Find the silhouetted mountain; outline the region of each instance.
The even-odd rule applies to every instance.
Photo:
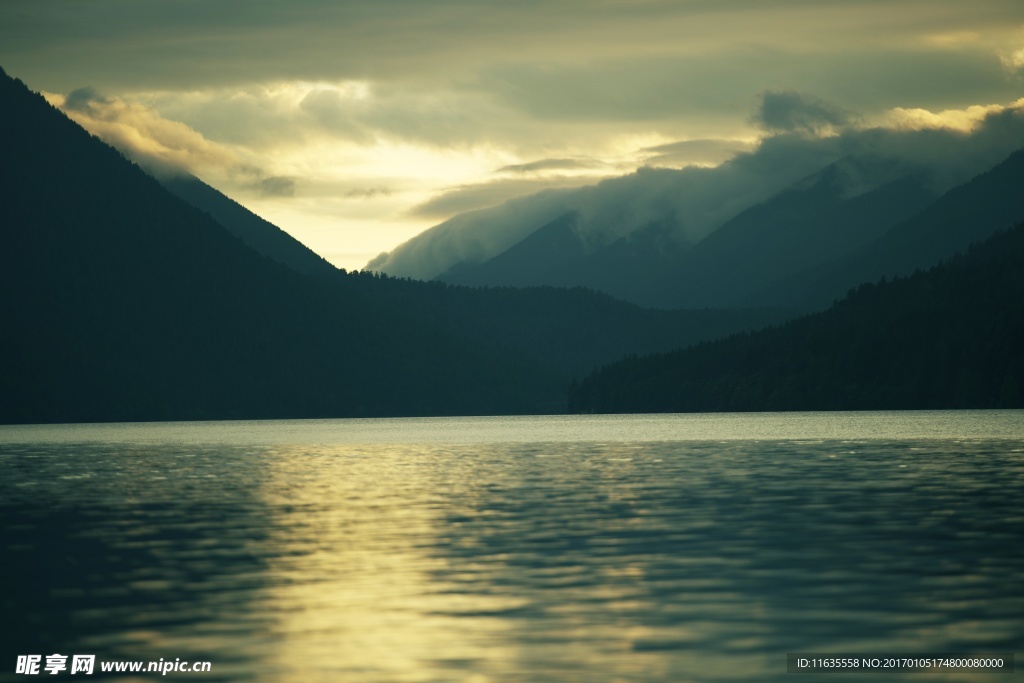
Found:
[[[552,412],[564,409],[564,390],[571,378],[626,354],[668,349],[779,319],[780,312],[649,311],[585,290],[519,289],[478,290],[339,271],[306,277],[252,250],[207,214],[181,200],[110,147],[89,135],[21,83],[0,74],[0,320],[0,422],[82,421]]]
[[[524,358],[494,352],[380,305],[342,276],[329,283],[300,275],[252,251],[208,216],[177,198],[111,148],[92,137],[22,84],[0,73],[0,320],[0,422],[79,421],[531,412],[558,409],[561,383]]]
[[[161,184],[175,195],[208,214],[216,221],[252,249],[300,273],[315,275],[333,274],[336,268],[286,232],[260,217],[195,177],[188,175],[173,175],[166,177],[157,177]]]
[[[860,250],[817,268],[802,272],[772,286],[745,301],[749,305],[780,305],[813,309],[826,306],[859,283],[874,281],[881,277],[909,274],[917,269],[930,267],[1024,217],[1024,150],[1014,153],[997,166],[948,192],[914,216],[888,230],[877,240]]]
[[[565,385],[601,366],[630,354],[666,351],[705,340],[720,338],[737,332],[755,329],[790,318],[795,313],[782,309],[710,310],[649,310],[614,298],[606,294],[582,288],[562,289],[547,287],[529,287],[471,288],[436,282],[427,283],[360,272],[346,275],[350,282],[359,284],[376,303],[391,310],[402,310],[419,320],[428,321],[460,338],[530,359],[544,368],[551,376],[564,379]]]
[[[778,327],[660,355],[628,359],[594,373],[571,391],[570,409],[582,412],[648,412],[903,409],[1024,407],[1024,223],[996,236],[949,263],[911,276],[862,286],[828,310]]]

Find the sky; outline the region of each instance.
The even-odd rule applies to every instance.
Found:
[[[767,139],[801,130],[825,137],[854,128],[970,130],[985,115],[1024,98],[1024,4],[1018,0],[830,0],[521,0],[515,3],[480,0],[3,0],[0,4],[0,65],[84,126],[158,173],[190,172],[292,234],[339,267],[354,269],[455,215],[544,190],[562,192],[648,167],[710,167],[758,149]]]

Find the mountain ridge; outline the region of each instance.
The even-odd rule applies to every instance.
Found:
[[[602,413],[997,408],[1024,408],[1024,305],[1024,222],[974,245],[968,252],[924,272],[860,286],[826,310],[773,327],[662,354],[634,357],[598,370],[570,390],[570,411]]]
[[[744,301],[746,305],[777,305],[780,300],[803,309],[816,309],[827,305],[861,283],[874,281],[883,276],[907,275],[917,269],[931,267],[1018,220],[1024,213],[1024,150],[1016,150],[997,164],[964,183],[950,189],[914,215],[892,227],[872,243],[843,257],[778,282]]]
[[[744,306],[750,293],[759,291],[788,274],[801,271],[869,243],[902,218],[912,214],[935,198],[925,189],[923,178],[906,175],[854,196],[847,196],[847,186],[841,180],[842,165],[858,162],[843,158],[767,200],[747,209],[728,221],[694,246],[672,270],[655,274],[644,283],[644,291],[635,299],[640,303],[660,307],[723,306]],[[790,307],[796,303],[787,299],[761,304]]]
[[[156,175],[158,182],[173,194],[208,214],[218,223],[254,250],[300,273],[314,275],[326,275],[333,274],[335,267],[279,227],[262,218],[194,176],[186,174]]]
[[[672,221],[653,222],[609,243],[590,243],[577,227],[578,214],[570,211],[543,225],[492,258],[478,264],[461,262],[435,279],[472,286],[587,286],[646,307],[679,309],[764,306],[787,308],[803,305],[797,297],[752,302],[755,294],[770,291],[773,284],[862,248],[937,199],[922,169],[900,170],[892,160],[846,156],[797,181],[784,190],[739,212],[698,242],[681,241]],[[887,181],[858,192],[855,188],[875,171]]]
[[[561,404],[560,383],[551,381],[531,360],[493,354],[423,322],[375,306],[372,298],[340,277],[329,287],[254,252],[207,215],[173,195],[118,152],[87,133],[18,80],[0,77],[0,184],[6,197],[0,208],[0,313],[5,321],[0,336],[0,422],[58,422],[456,414],[553,411]]]

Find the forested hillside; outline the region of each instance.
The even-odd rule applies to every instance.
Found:
[[[1024,215],[1024,150],[1018,150],[989,170],[950,190],[914,216],[893,226],[869,245],[828,263],[781,280],[746,300],[747,305],[784,305],[813,310],[823,308],[842,296],[852,287],[864,282],[873,282],[884,276],[907,275],[918,269],[931,267],[1014,223]]]
[[[379,306],[402,311],[415,319],[438,326],[461,339],[468,339],[533,359],[553,376],[564,379],[565,384],[626,355],[667,351],[704,340],[721,338],[737,332],[756,329],[793,317],[794,312],[787,309],[671,310],[646,309],[599,292],[583,288],[525,287],[474,288],[396,278],[365,272],[356,272],[341,276],[352,286],[358,287]]]
[[[943,265],[905,277],[863,285],[828,310],[773,328],[664,354],[631,358],[600,370],[572,388],[569,404],[573,412],[653,412],[975,408],[1024,407],[1024,250],[1024,224],[1020,224]]]

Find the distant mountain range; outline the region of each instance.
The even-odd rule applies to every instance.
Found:
[[[782,302],[794,307],[817,309],[832,302],[860,283],[873,282],[884,276],[907,275],[919,269],[927,269],[1024,218],[1024,151],[1017,151],[992,169],[947,192],[908,219],[897,224],[866,245],[824,264],[779,280],[757,294],[743,299],[745,305],[777,305]]]
[[[647,280],[653,272],[669,272],[694,245],[678,240],[671,227],[660,223],[651,223],[609,244],[591,245],[584,234],[577,230],[578,213],[569,212],[544,225],[500,254],[480,264],[459,263],[438,277],[440,281],[470,286],[506,286],[525,287],[538,285],[560,287],[582,286],[606,292],[618,298],[635,301],[637,285]]]
[[[446,282],[477,286],[587,286],[623,299],[658,308],[712,308],[745,306],[752,298],[759,305],[794,307],[805,303],[799,295],[766,302],[765,290],[778,281],[846,255],[881,237],[890,226],[914,214],[936,198],[921,177],[905,176],[853,197],[846,196],[846,176],[870,174],[880,160],[843,158],[766,201],[745,210],[696,243],[681,241],[675,228],[667,221],[652,223],[610,243],[592,246],[583,232],[576,229],[577,215],[571,212],[543,226],[497,256],[477,265],[459,263],[437,278]]]
[[[884,161],[848,157],[830,165],[775,196],[742,212],[714,231],[670,267],[652,272],[629,298],[652,306],[675,308],[699,306],[736,307],[756,297],[760,305],[798,306],[800,299],[779,298],[776,302],[766,302],[760,292],[779,280],[843,256],[863,247],[882,236],[889,227],[919,211],[936,197],[928,190],[925,178],[915,175],[904,176],[861,194],[848,196],[849,176],[871,175]]]
[[[1018,152],[990,171],[938,196],[929,186],[927,175],[914,170],[860,194],[849,194],[850,178],[894,174],[887,160],[867,157],[844,157],[767,200],[744,210],[697,242],[684,242],[668,221],[652,223],[610,243],[596,245],[577,225],[577,215],[570,212],[544,225],[504,251],[480,264],[458,263],[437,278],[442,281],[475,286],[586,286],[644,306],[663,308],[718,308],[766,306],[812,310],[828,304],[856,284],[931,266],[1024,216],[1024,153]]]
[[[650,311],[586,290],[525,289],[475,290],[336,270],[277,229],[193,178],[159,183],[113,149],[86,133],[43,99],[0,70],[0,346],[0,423],[520,413],[562,412],[569,380],[627,354],[666,350],[782,319],[781,311]]]
[[[1024,222],[1012,229],[994,236],[943,265],[905,277],[861,286],[829,309],[780,326],[663,354],[626,359],[594,373],[571,390],[570,409],[577,412],[617,413],[893,409],[1024,408],[1024,250]]]
[[[586,286],[643,306],[668,309],[776,307],[818,310],[861,282],[929,267],[1024,216],[1024,170],[1014,151],[1024,139],[1024,107],[1010,107],[986,117],[974,131],[868,129],[847,131],[836,137],[810,139],[795,135],[765,138],[759,147],[713,169],[644,169],[588,187],[542,193],[453,217],[371,262],[371,269],[471,286]]]

